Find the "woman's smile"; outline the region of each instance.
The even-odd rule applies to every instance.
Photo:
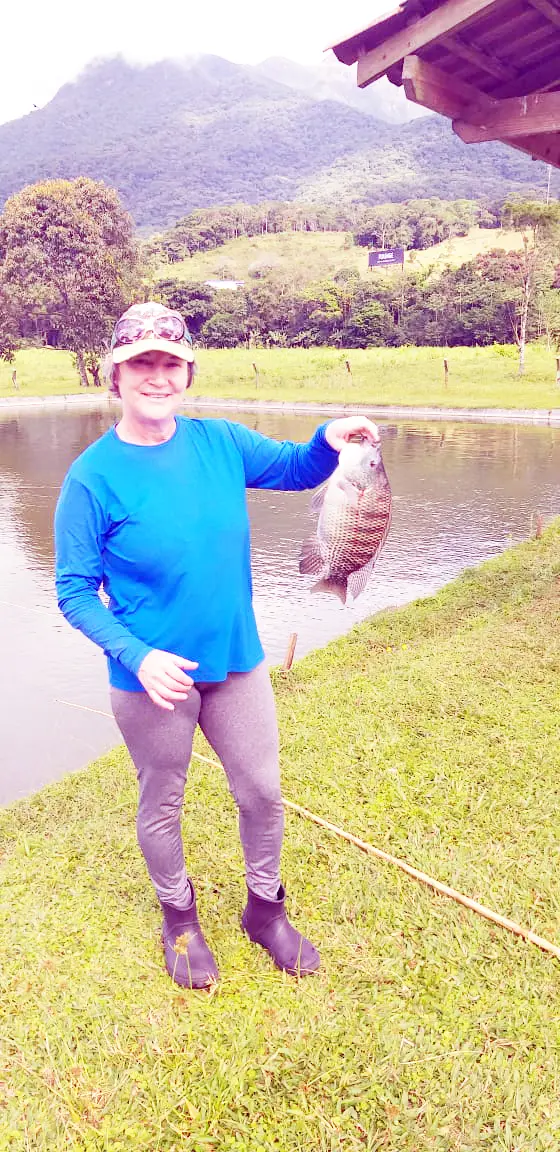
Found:
[[[119,437],[134,443],[158,443],[171,437],[175,430],[175,415],[181,406],[184,395],[190,383],[189,366],[185,361],[168,353],[152,350],[122,363],[119,367],[118,382],[123,414],[117,428]]]

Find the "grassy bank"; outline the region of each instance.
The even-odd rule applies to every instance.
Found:
[[[227,398],[360,404],[440,405],[446,407],[560,408],[560,390],[555,383],[555,358],[553,352],[535,344],[527,350],[527,372],[521,380],[518,376],[516,350],[511,347],[441,349],[435,348],[367,349],[348,352],[325,348],[268,350],[264,349],[200,350],[197,355],[199,370],[193,389],[198,395]],[[41,396],[83,392],[77,381],[69,353],[50,349],[28,349],[18,353],[15,364],[19,386],[17,392],[11,381],[13,366],[0,362],[0,396]],[[445,355],[449,365],[449,381],[445,386],[443,361]],[[258,371],[258,381],[253,367],[255,363]]]
[[[294,919],[306,926],[324,956],[320,974],[297,984],[272,969],[267,957],[241,937],[238,923],[244,892],[234,810],[220,771],[193,762],[184,824],[188,859],[200,896],[202,919],[221,966],[222,980],[213,995],[184,993],[172,986],[162,969],[158,912],[134,838],[135,784],[128,757],[119,749],[91,767],[0,814],[2,935],[0,941],[0,1149],[135,1152],[391,1150],[402,1152],[556,1151],[560,1141],[560,967],[555,960],[288,812],[284,867]],[[560,940],[559,823],[560,524],[533,540],[465,575],[437,596],[377,617],[275,678],[281,734],[284,794],[549,937]]]

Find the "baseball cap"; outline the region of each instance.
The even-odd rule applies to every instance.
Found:
[[[182,315],[158,302],[149,301],[144,303],[132,305],[116,322],[111,339],[111,351],[113,363],[120,364],[149,351],[160,351],[168,353],[190,363],[195,359],[192,339]]]

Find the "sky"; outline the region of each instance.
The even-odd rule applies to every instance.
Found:
[[[378,16],[397,6],[397,0],[347,0],[346,4],[329,0],[284,0],[275,6],[263,0],[208,0],[195,4],[190,0],[167,0],[162,4],[142,4],[140,0],[98,0],[85,4],[70,0],[11,2],[2,16],[2,64],[0,72],[0,123],[19,117],[48,102],[63,84],[74,79],[92,59],[122,54],[130,62],[141,63],[208,52],[240,63],[255,64],[271,56],[284,56],[303,63],[320,62],[325,48],[373,22]]]

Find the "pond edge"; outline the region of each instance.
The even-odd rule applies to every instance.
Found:
[[[486,423],[512,423],[560,426],[560,408],[542,409],[464,408],[396,405],[295,402],[233,399],[189,396],[183,407],[187,408],[233,411],[259,411],[296,413],[355,414],[363,414],[384,418],[407,418],[481,422]],[[118,409],[118,400],[105,393],[96,395],[84,395],[68,394],[40,397],[0,397],[0,412],[70,408],[87,409]]]

